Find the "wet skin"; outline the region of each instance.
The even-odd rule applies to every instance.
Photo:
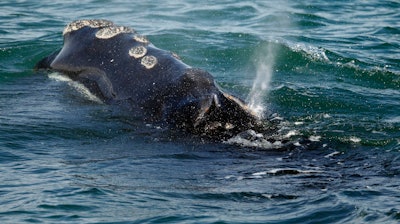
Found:
[[[36,68],[52,70],[66,74],[72,79],[81,83],[85,86],[95,95],[107,104],[128,104],[135,114],[140,114],[147,121],[159,122],[201,135],[230,136],[260,125],[260,119],[246,105],[243,101],[221,90],[216,84],[212,76],[204,70],[193,68],[185,64],[174,53],[156,48],[144,37],[139,35],[133,30],[127,27],[117,26],[108,20],[79,20],[71,23],[63,30],[64,45],[60,51],[55,52],[37,63]]]

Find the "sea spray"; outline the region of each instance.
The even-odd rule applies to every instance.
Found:
[[[258,117],[263,118],[266,110],[265,99],[268,92],[273,72],[276,54],[276,44],[271,42],[262,43],[262,44],[255,52],[253,58],[256,76],[253,82],[252,88],[247,98],[248,105],[251,110],[255,112]],[[280,140],[282,136],[274,135],[279,133],[269,133],[266,137],[265,133],[259,133],[253,130],[247,130],[223,142],[225,143],[239,145],[247,147],[254,147],[266,149],[277,149],[283,147],[284,143]],[[269,139],[275,139],[272,141]]]
[[[273,73],[273,69],[275,61],[276,53],[275,45],[269,41],[268,44],[259,49],[255,54],[254,60],[256,65],[256,76],[253,83],[252,88],[248,96],[247,102],[249,102],[249,106],[259,117],[263,116],[266,108],[264,102],[264,97],[267,95]]]

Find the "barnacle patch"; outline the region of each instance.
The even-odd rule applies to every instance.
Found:
[[[138,46],[131,48],[129,51],[129,55],[137,59],[138,58],[140,58],[146,55],[147,51],[147,49],[143,46]]]
[[[63,31],[63,35],[64,35],[73,31],[75,31],[87,26],[93,28],[98,28],[110,26],[113,26],[114,24],[113,22],[106,20],[77,20],[72,22],[65,27]]]
[[[154,56],[144,56],[141,60],[141,64],[147,68],[148,69],[150,69],[154,67],[157,63],[157,58]]]
[[[101,29],[96,32],[96,37],[100,39],[108,39],[113,37],[119,34],[124,33],[132,33],[135,31],[132,29],[127,27],[121,26],[108,26],[110,27],[105,27]]]
[[[134,35],[133,39],[138,42],[145,43],[145,44],[149,43],[148,39],[144,36],[142,35]]]

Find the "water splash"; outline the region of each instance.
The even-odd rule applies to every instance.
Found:
[[[273,68],[275,63],[276,51],[274,43],[269,42],[266,46],[262,47],[256,54],[255,58],[256,68],[256,77],[253,83],[252,88],[249,94],[247,101],[250,108],[252,110],[260,117],[262,117],[265,111],[266,107],[264,103],[264,97],[267,95],[269,88],[272,76],[273,76]]]

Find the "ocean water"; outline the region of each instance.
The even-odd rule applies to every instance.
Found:
[[[155,1],[107,1],[97,0],[63,1],[56,0],[0,2],[0,223],[399,223],[400,217],[400,2],[387,0],[353,1],[293,0],[249,1],[229,0],[220,2],[183,0],[159,2]],[[245,99],[277,127],[272,133],[247,132],[226,141],[212,141],[157,127],[134,118],[124,111],[98,102],[74,83],[55,73],[35,72],[33,68],[36,62],[62,46],[62,29],[71,21],[86,18],[104,18],[134,28],[157,46],[177,53],[185,63],[209,71],[223,88]],[[291,142],[291,146],[283,144],[283,140]]]

